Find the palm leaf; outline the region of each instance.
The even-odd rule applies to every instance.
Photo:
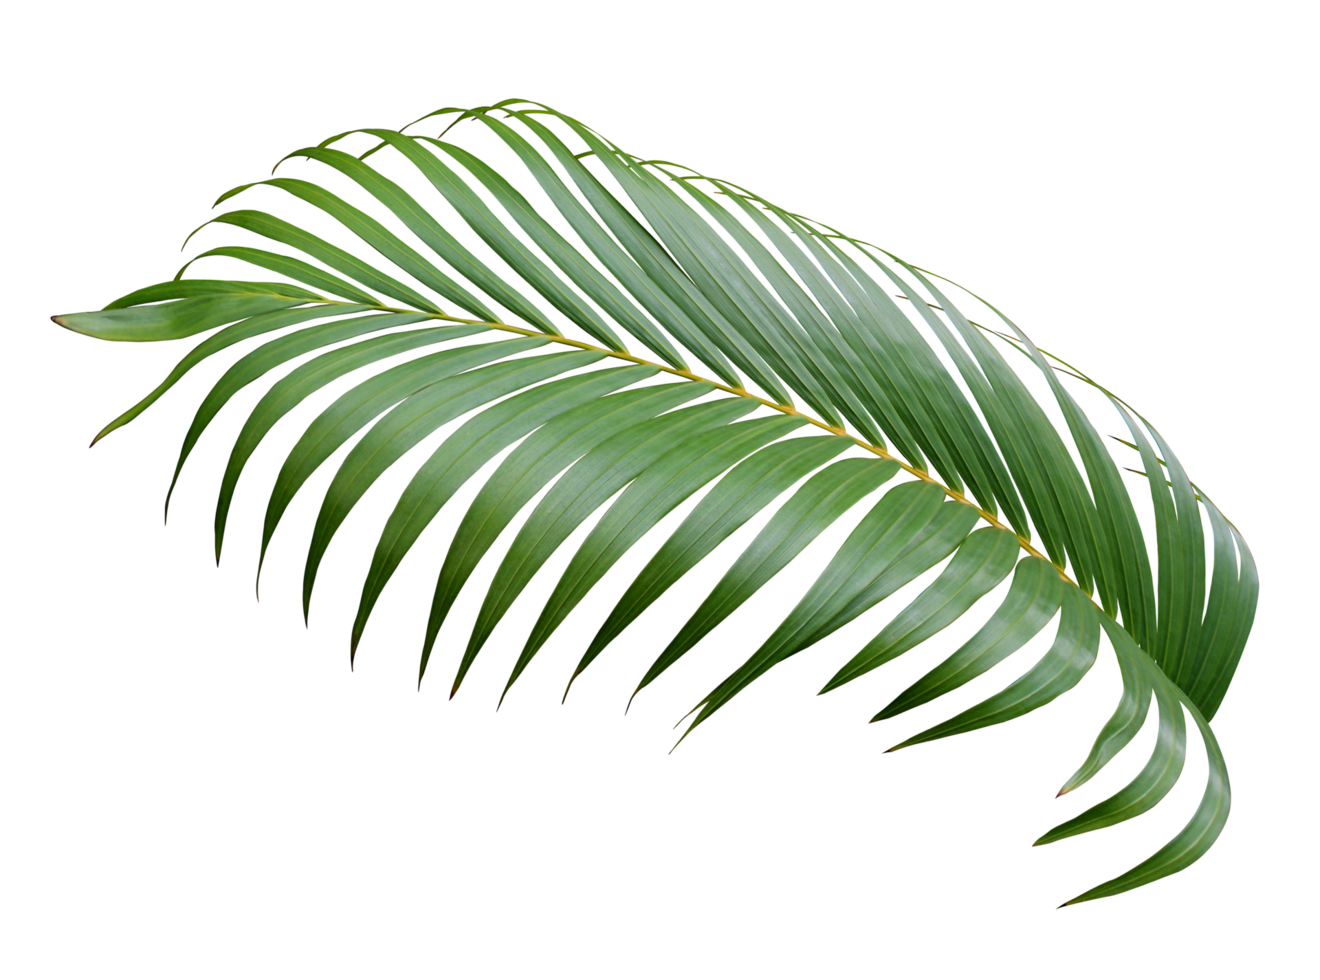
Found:
[[[629,154],[577,120],[537,103],[510,99],[492,106],[436,111],[449,125],[436,137],[380,128],[348,132],[290,154],[336,172],[379,216],[308,180],[276,176],[260,183],[297,198],[366,248],[345,249],[272,213],[237,209],[212,218],[289,250],[224,245],[198,254],[171,281],[136,290],[99,311],[54,317],[64,327],[104,340],[165,341],[213,330],[152,392],[105,427],[96,439],[135,419],[200,362],[245,339],[275,334],[230,367],[201,402],[179,453],[175,481],[204,430],[239,390],[300,358],[251,409],[228,458],[214,515],[217,560],[245,464],[279,418],[341,376],[375,369],[306,426],[270,489],[261,543],[262,560],[284,513],[314,472],[351,441],[324,494],[306,554],[303,599],[306,616],[326,547],[366,491],[410,449],[446,424],[464,419],[413,473],[381,530],[352,627],[351,656],[389,580],[433,519],[490,459],[511,450],[478,488],[442,557],[421,654],[420,681],[453,604],[503,531],[542,492],[499,559],[451,685],[453,695],[527,583],[575,530],[594,518],[535,621],[505,687],[505,695],[568,615],[666,515],[695,496],[696,504],[631,583],[585,648],[568,683],[593,664],[654,602],[757,514],[769,518],[640,679],[634,697],[687,654],[835,522],[859,511],[851,531],[794,608],[744,663],[696,704],[684,738],[775,664],[808,649],[925,575],[925,587],[901,608],[886,610],[876,637],[836,665],[821,694],[868,674],[968,616],[984,617],[974,635],[875,714],[880,722],[950,693],[1011,656],[1057,621],[1049,650],[999,693],[893,746],[900,748],[1008,721],[1045,705],[1081,682],[1107,635],[1122,673],[1123,697],[1061,795],[1085,783],[1130,742],[1156,704],[1158,736],[1148,764],[1125,789],[1041,836],[1043,844],[1131,819],[1163,800],[1182,772],[1189,711],[1211,762],[1206,795],[1186,829],[1150,859],[1072,901],[1112,895],[1186,868],[1211,846],[1228,818],[1229,782],[1209,721],[1220,706],[1250,632],[1259,584],[1244,538],[1192,482],[1163,436],[1130,406],[1071,365],[1038,349],[1018,326],[972,294],[999,326],[976,324],[951,300],[952,282],[721,179]],[[1082,403],[1090,399],[1124,425],[1145,477],[1156,541],[1151,551],[1120,467]],[[292,282],[182,279],[194,261],[216,257],[242,261]],[[499,168],[448,136],[479,136],[507,159]],[[246,183],[219,197],[218,205],[258,185]],[[983,600],[1009,580],[995,609]]]

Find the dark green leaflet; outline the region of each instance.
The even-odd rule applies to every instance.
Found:
[[[718,330],[715,321],[719,317],[704,296],[673,265],[673,261],[650,233],[568,148],[552,130],[531,115],[518,118],[544,146],[583,197],[619,248],[615,251],[582,227],[596,219],[588,215],[573,228],[598,260],[676,339],[722,382],[742,387],[742,375],[730,364],[709,336]]]
[[[1119,792],[1076,817],[1053,828],[1034,843],[1040,845],[1110,826],[1137,816],[1158,804],[1173,787],[1182,771],[1186,748],[1186,726],[1181,703],[1164,684],[1154,684],[1154,696],[1157,704],[1159,723],[1155,747],[1147,764],[1135,778]]]
[[[416,166],[477,234],[514,270],[557,309],[594,338],[614,350],[624,350],[622,342],[592,308],[564,285],[536,256],[502,226],[486,206],[456,174],[413,139],[384,131],[376,131]],[[298,152],[334,166],[361,184],[404,221],[420,237],[469,278],[516,313],[549,332],[559,333],[531,303],[504,283],[440,227],[418,204],[398,187],[355,158],[338,150],[315,148]]]
[[[423,284],[463,308],[488,321],[495,319],[494,315],[473,295],[373,218],[333,194],[310,182],[289,178],[271,178],[264,181],[237,187],[217,199],[218,204],[253,186],[267,185],[279,188],[320,209],[337,220],[380,254]],[[319,151],[328,155],[340,151]],[[436,311],[429,303],[423,308]],[[548,328],[545,332],[558,332]]]
[[[274,385],[258,403],[245,423],[233,447],[222,481],[215,513],[215,543],[217,562],[220,557],[227,515],[234,490],[246,462],[265,435],[276,422],[310,395],[335,379],[375,361],[426,346],[431,346],[485,330],[480,327],[433,327],[372,338],[347,347],[329,351],[296,368]]]
[[[1153,690],[1147,672],[1140,669],[1139,658],[1129,654],[1129,646],[1135,646],[1128,634],[1108,617],[1100,616],[1100,623],[1115,648],[1122,678],[1123,692],[1117,707],[1098,735],[1091,751],[1081,767],[1065,783],[1057,795],[1064,795],[1090,779],[1135,737],[1145,719]],[[1127,643],[1123,643],[1123,637],[1128,637]]]
[[[379,300],[335,276],[299,259],[251,247],[223,246],[202,253],[185,263],[176,274],[175,280],[181,280],[183,274],[194,262],[207,257],[230,257],[277,272],[326,292],[346,298],[353,302],[376,306],[380,305]]]
[[[771,444],[740,463],[706,495],[654,556],[614,607],[575,669],[573,677],[581,673],[592,660],[640,614],[712,550],[791,485],[850,446],[849,440],[830,435]]]
[[[415,290],[349,253],[298,227],[269,214],[253,210],[239,210],[220,215],[205,224],[230,224],[298,249],[358,282],[369,289],[394,299],[410,307],[434,313],[442,312],[436,305]]]
[[[285,510],[301,486],[335,450],[381,413],[421,390],[451,376],[499,359],[543,346],[547,341],[540,338],[520,338],[447,350],[417,358],[367,379],[339,397],[312,422],[288,455],[273,486],[265,514],[261,551],[262,562],[272,536]]]
[[[1097,582],[1105,611],[1113,615],[1115,595],[1124,615],[1124,624],[1141,643],[1155,623],[1153,584],[1143,536],[1136,514],[1116,466],[1095,429],[1042,354],[1012,322],[1004,318],[1048,382],[1063,413],[1087,471],[1100,529],[1098,551],[1101,575]],[[977,332],[936,286],[918,270],[904,264],[905,268],[921,282],[950,316],[965,337]]]
[[[333,167],[351,178],[387,207],[421,240],[452,267],[498,303],[544,332],[558,333],[548,318],[529,300],[516,289],[502,281],[496,274],[460,243],[414,199],[400,187],[354,157],[338,150],[318,147],[296,151],[292,156],[305,156]],[[437,183],[436,161],[410,138],[398,137],[397,147],[428,176],[437,188],[445,190],[442,177]],[[468,308],[478,301],[464,290],[466,299],[460,301]],[[462,289],[454,283],[450,289]]]
[[[168,515],[169,501],[183,466],[201,434],[224,405],[234,394],[269,371],[293,358],[316,349],[366,334],[418,322],[427,319],[426,314],[376,314],[342,320],[303,329],[268,342],[237,361],[212,388],[198,409],[183,442],[164,506]],[[467,328],[460,328],[459,337],[475,331]]]
[[[500,533],[528,501],[567,466],[617,433],[713,390],[709,384],[683,382],[614,393],[552,419],[521,443],[500,465],[479,491],[455,533],[436,584],[419,671],[419,681],[424,674],[436,636],[461,588]]]
[[[368,308],[362,306],[325,305],[292,309],[283,309],[253,316],[224,328],[200,343],[182,359],[160,384],[136,404],[106,425],[93,440],[93,445],[111,432],[133,420],[156,401],[189,371],[204,359],[231,345],[258,335],[317,318],[362,312]]]
[[[855,679],[911,649],[946,627],[970,608],[972,604],[1001,581],[1013,568],[1019,547],[1012,532],[994,528],[983,528],[968,535],[940,576],[840,670],[822,689],[822,693]]]
[[[605,276],[573,244],[559,238],[558,233],[496,169],[473,156],[475,171],[469,170],[495,198],[528,238],[553,259],[559,269],[618,325],[648,346],[663,362],[680,367],[690,367],[688,360],[643,308]],[[627,288],[658,299],[662,296],[644,283],[644,273],[606,232],[526,138],[509,125],[482,118],[482,122],[511,149],[556,210],[591,253],[608,255],[612,262],[600,261],[615,277]],[[660,324],[682,314],[661,301]]]
[[[1003,502],[1012,518],[1020,518],[1016,494],[1007,489],[1008,476],[998,455],[986,448],[989,442],[982,424],[933,349],[880,285],[867,274],[865,269],[829,239],[824,240],[830,257],[838,262],[861,288],[858,296],[864,300],[868,326],[896,363],[909,391],[907,402],[917,420],[933,454],[938,449],[942,467],[952,466],[984,509],[994,513],[996,498]],[[897,282],[890,268],[877,262],[886,275]]]
[[[741,666],[704,699],[688,733],[749,684],[779,662],[811,646],[950,553],[966,535],[977,514],[967,504],[941,504],[944,494],[939,488],[923,482],[909,482],[890,490],[863,518],[799,603],[760,648]],[[854,602],[865,593],[870,597],[864,604]],[[897,567],[904,569],[897,576],[888,574]],[[932,550],[931,541],[944,542]],[[953,528],[951,536],[939,533]],[[876,589],[877,581],[888,583]]]
[[[1028,556],[1019,562],[1008,595],[986,624],[953,654],[906,689],[875,715],[873,721],[889,718],[954,690],[992,667],[1019,649],[1048,623],[1058,610],[1062,600],[1062,582],[1055,567],[1042,559]]]
[[[1159,625],[1164,659],[1159,666],[1176,685],[1185,685],[1196,670],[1195,656],[1197,652],[1205,599],[1205,543],[1200,509],[1195,492],[1175,454],[1156,429],[1145,423],[1161,450],[1170,479],[1177,517],[1176,552],[1177,569],[1173,572],[1171,586],[1175,601],[1170,604],[1168,617],[1162,617]]]
[[[546,142],[605,224],[643,270],[669,298],[702,331],[699,340],[713,345],[780,404],[791,404],[787,392],[758,353],[728,325],[710,300],[691,281],[655,237],[580,164],[544,127],[520,114],[518,118]],[[616,178],[629,169],[614,157],[594,135],[577,127],[576,131],[594,149]]]
[[[364,585],[351,639],[354,652],[373,606],[403,557],[446,501],[490,458],[549,419],[618,389],[654,376],[656,369],[649,366],[616,367],[557,380],[521,392],[475,415],[444,441],[425,462],[402,493],[383,530]],[[594,354],[577,354],[579,366],[598,358]]]
[[[1095,662],[1099,646],[1100,628],[1096,609],[1087,596],[1074,586],[1064,585],[1062,593],[1062,611],[1056,640],[1044,657],[1029,671],[1002,691],[941,724],[932,727],[894,746],[891,751],[919,743],[971,731],[1017,718],[1047,704],[1076,685]]]
[[[136,342],[150,342],[183,338],[238,320],[301,305],[320,298],[288,286],[288,293],[214,292],[160,304],[125,308],[108,308],[102,311],[66,315],[52,318],[58,324],[73,331],[104,340]],[[256,284],[234,284],[239,286]]]
[[[734,464],[774,440],[806,423],[801,418],[780,416],[740,422],[704,432],[680,444],[638,476],[596,524],[573,557],[536,622],[506,687],[506,692],[552,632],[611,566],[669,511]]]
[[[1225,558],[1229,566],[1224,574],[1233,578],[1223,601],[1224,613],[1212,621],[1209,612],[1200,637],[1206,651],[1200,655],[1200,663],[1207,667],[1203,676],[1195,678],[1196,702],[1205,706],[1204,715],[1208,720],[1217,712],[1240,659],[1253,622],[1259,594],[1259,580],[1253,557],[1242,535],[1226,521],[1211,503],[1209,508],[1213,525],[1219,533],[1230,533],[1237,549],[1237,565],[1233,566],[1231,557]]]
[[[1169,680],[1122,629],[1105,625],[1116,650],[1121,646],[1126,656],[1120,659],[1130,659],[1149,684],[1161,687],[1170,697],[1179,700],[1190,713],[1201,735],[1206,750],[1209,769],[1206,788],[1199,805],[1189,822],[1171,841],[1149,858],[1127,872],[1087,891],[1064,904],[1069,905],[1114,895],[1149,883],[1187,868],[1206,853],[1221,833],[1229,815],[1231,792],[1226,766],[1215,736],[1196,705]],[[1101,617],[1102,626],[1113,621]]]
[[[893,462],[854,458],[837,461],[811,477],[774,515],[652,665],[638,685],[637,691],[648,685],[758,590],[795,557],[823,531],[856,503],[892,477],[898,471]]]
[[[319,300],[324,301],[324,297],[285,283],[214,280],[171,280],[134,291],[106,305],[104,311],[119,310],[138,305],[178,299],[192,299],[204,297],[227,298],[274,297],[282,299],[297,299],[305,302]]]
[[[306,617],[319,563],[335,532],[359,499],[384,470],[425,437],[448,422],[499,397],[518,391],[525,387],[599,360],[602,355],[588,352],[563,352],[489,365],[423,388],[394,407],[365,434],[345,458],[327,491],[318,514],[304,570],[303,603]]]
[[[485,596],[454,683],[454,692],[492,631],[537,570],[579,524],[617,492],[682,443],[707,429],[725,425],[758,407],[752,399],[724,399],[671,412],[637,424],[614,435],[581,458],[556,483],[529,516],[506,553]]]

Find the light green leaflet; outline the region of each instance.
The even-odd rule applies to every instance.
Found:
[[[245,387],[269,378],[230,450],[214,510],[217,559],[257,448],[291,424],[297,407],[332,386],[342,392],[293,438],[265,505],[258,575],[280,522],[311,478],[340,451],[304,554],[303,613],[337,531],[390,469],[412,465],[378,530],[349,639],[351,664],[373,611],[410,553],[436,577],[417,675],[440,657],[453,672],[452,698],[496,630],[516,631],[521,650],[503,691],[529,668],[550,669],[558,640],[577,644],[569,684],[607,650],[620,657],[639,629],[657,630],[655,602],[731,546],[747,522],[766,518],[664,643],[632,694],[660,679],[682,684],[686,658],[720,625],[725,645],[748,627],[734,614],[772,582],[800,597],[740,666],[696,704],[684,738],[784,659],[806,652],[820,660],[824,693],[851,681],[883,688],[873,723],[904,726],[907,713],[989,673],[1043,632],[1050,648],[996,693],[939,724],[884,740],[897,749],[1006,722],[1052,702],[1081,681],[1109,643],[1123,679],[1120,700],[1060,795],[1079,789],[1130,743],[1155,708],[1156,747],[1131,783],[1044,833],[1041,844],[1133,819],[1163,801],[1183,771],[1190,716],[1211,763],[1204,797],[1182,832],[1145,862],[1073,899],[1072,904],[1132,889],[1189,867],[1217,840],[1230,808],[1228,773],[1209,721],[1222,706],[1253,624],[1260,582],[1248,543],[1191,478],[1163,435],[1130,405],[1033,343],[1024,331],[980,297],[990,326],[975,323],[954,302],[949,280],[727,181],[628,153],[585,124],[541,104],[513,99],[468,110],[442,109],[403,129],[355,128],[287,155],[289,173],[263,180],[335,224],[336,245],[283,217],[257,210],[225,211],[202,226],[266,239],[211,247],[188,260],[173,279],[131,292],[99,311],[56,316],[57,324],[97,339],[142,342],[209,334],[151,392],[100,430],[97,440],[139,417],[210,356],[248,345],[201,399],[180,451],[170,489],[211,424]],[[685,502],[691,507],[608,611],[592,608],[599,586]],[[590,524],[536,616],[510,615],[519,597],[576,530]],[[942,654],[935,666],[901,692],[878,667],[926,643]],[[240,260],[282,281],[184,279],[199,259]],[[480,483],[447,545],[424,533],[464,486]],[[799,554],[833,527],[841,540],[813,581],[803,581]],[[836,631],[864,615],[874,638],[859,650],[838,650]],[[475,625],[462,636],[449,613],[461,601],[477,609]],[[1082,408],[1085,385],[1101,393],[1107,415],[1093,421]],[[464,594],[483,559],[495,567],[483,595]],[[1121,467],[1113,452],[1137,454],[1143,483],[1129,481]],[[328,170],[361,207],[309,178]],[[970,615],[966,643],[948,643],[945,628]],[[1123,425],[1129,450],[1114,450],[1099,433]],[[890,596],[925,575],[920,593],[900,604]],[[1019,369],[1043,378],[1041,403]],[[409,451],[443,434],[423,460]],[[589,618],[595,638],[567,634]],[[460,142],[477,133],[483,156]]]

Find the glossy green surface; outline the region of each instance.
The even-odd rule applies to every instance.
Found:
[[[1211,764],[1204,798],[1184,830],[1149,859],[1072,902],[1116,894],[1187,868],[1213,844],[1229,814],[1228,774],[1208,720],[1220,709],[1250,633],[1260,590],[1245,538],[1192,480],[1163,435],[1124,400],[1038,347],[1018,326],[981,299],[991,326],[975,323],[954,303],[950,281],[730,183],[626,152],[586,124],[536,103],[512,100],[470,110],[443,109],[402,130],[353,129],[291,153],[304,174],[325,169],[356,204],[308,179],[283,175],[233,188],[216,204],[263,184],[332,227],[337,245],[273,213],[230,210],[206,223],[258,236],[286,250],[220,244],[188,260],[174,280],[131,292],[100,310],[55,317],[60,326],[98,339],[143,342],[209,334],[153,390],[102,429],[97,440],[135,419],[202,362],[235,344],[272,334],[233,362],[202,399],[180,449],[170,493],[203,434],[244,388],[274,374],[231,447],[214,511],[217,559],[247,463],[274,427],[308,398],[355,371],[366,374],[304,427],[268,492],[260,561],[298,491],[346,445],[321,502],[304,560],[303,615],[331,541],[367,491],[422,441],[450,427],[393,500],[364,579],[349,643],[351,663],[374,607],[425,530],[464,486],[481,481],[451,540],[433,556],[438,572],[421,651],[419,682],[437,653],[455,659],[454,693],[497,628],[526,630],[506,691],[539,654],[536,670],[550,669],[547,642],[675,507],[696,501],[574,655],[574,679],[749,520],[768,518],[639,679],[635,696],[774,580],[800,597],[744,662],[698,703],[684,738],[774,666],[817,645],[876,606],[875,637],[833,674],[821,693],[862,677],[920,644],[944,645],[939,663],[889,701],[871,720],[901,726],[903,712],[946,695],[1001,663],[1058,619],[1050,649],[997,694],[894,745],[895,749],[999,724],[1056,700],[1112,649],[1123,681],[1119,702],[1060,795],[1083,785],[1130,743],[1156,706],[1157,741],[1147,764],[1126,787],[1040,837],[1043,844],[1129,820],[1161,802],[1183,772],[1189,712]],[[587,522],[592,522],[534,619],[508,615],[534,576]],[[484,556],[497,564],[469,635],[454,637],[450,613]],[[197,260],[242,261],[288,282],[182,278]],[[794,559],[835,525],[842,540],[810,583]],[[969,614],[982,624],[955,650],[940,632]],[[888,597],[928,572],[922,592],[891,609]],[[1100,437],[1119,421],[1128,429],[1122,450]],[[471,132],[500,160],[459,144]],[[983,598],[1013,573],[995,609]],[[1087,396],[1107,412],[1093,420],[1083,408]],[[1141,485],[1122,475],[1140,465]]]

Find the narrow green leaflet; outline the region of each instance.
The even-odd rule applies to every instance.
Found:
[[[950,563],[933,583],[927,588],[868,644],[831,678],[821,693],[835,688],[855,679],[911,649],[951,624],[1012,571],[1018,552],[1017,539],[1011,532],[995,528],[983,528],[968,535]]]
[[[554,417],[618,389],[654,376],[655,368],[647,366],[625,366],[569,377],[525,390],[485,410],[463,424],[425,462],[402,493],[383,530],[364,585],[351,641],[354,653],[372,608],[396,568],[441,507],[481,466],[504,448]],[[596,356],[586,353],[575,355],[581,363],[590,363]]]
[[[892,489],[866,514],[812,586],[777,629],[748,660],[704,699],[688,733],[753,681],[776,664],[810,646],[948,554],[963,540],[977,516],[969,505],[941,503],[945,494],[937,487],[923,482],[909,482]],[[876,581],[900,563],[907,571],[907,577],[893,582],[888,591],[872,589]],[[954,528],[943,549],[931,550],[928,542],[941,539],[940,529]],[[852,604],[864,592],[871,592],[872,602],[865,605]],[[915,555],[924,556],[926,563],[905,561]]]
[[[623,344],[606,323],[498,221],[481,200],[455,173],[413,139],[378,129],[375,133],[388,141],[415,165],[482,239],[528,283],[575,324],[612,350],[624,350]],[[409,195],[357,159],[336,149],[308,148],[297,153],[327,163],[354,179],[394,212],[409,228],[466,275],[520,316],[550,332],[559,332],[528,300],[497,278],[489,269],[443,230]]]
[[[149,342],[178,339],[200,333],[231,322],[324,299],[299,288],[276,283],[221,283],[216,285],[204,280],[208,288],[192,292],[193,282],[167,283],[139,291],[98,312],[69,314],[53,317],[54,322],[72,331],[104,340],[136,342]],[[188,297],[166,302],[155,302],[171,295]],[[133,306],[129,302],[142,302],[150,305]]]
[[[767,446],[738,465],[706,495],[664,544],[622,596],[601,627],[572,675],[580,674],[610,642],[684,574],[791,485],[848,448],[851,441],[839,437],[827,436],[796,439]]]
[[[714,322],[719,316],[697,289],[677,268],[651,232],[611,193],[548,126],[529,114],[518,118],[544,146],[597,216],[588,214],[572,227],[597,260],[668,332],[722,382],[742,387],[742,376],[710,338],[718,329]],[[605,241],[585,227],[598,219],[607,232]],[[573,210],[564,211],[566,220]],[[607,242],[616,242],[612,249]]]
[[[1022,345],[1022,351],[1049,385],[1082,462],[1082,470],[1096,506],[1098,534],[1094,540],[1100,573],[1097,584],[1101,599],[1110,614],[1122,616],[1123,624],[1137,640],[1152,649],[1155,641],[1155,577],[1137,509],[1117,464],[1096,427],[1030,337],[1013,322],[1002,317]]]
[[[1064,784],[1057,795],[1062,796],[1083,784],[1097,773],[1134,738],[1144,722],[1149,706],[1152,690],[1148,674],[1139,668],[1139,659],[1129,652],[1135,645],[1128,634],[1107,616],[1101,616],[1098,620],[1114,647],[1120,669],[1123,690],[1117,707],[1098,735],[1087,758],[1079,768]]]
[[[355,157],[335,149],[318,147],[302,149],[290,155],[314,159],[333,167],[351,178],[387,207],[421,240],[452,267],[498,303],[544,332],[557,333],[550,320],[520,292],[502,280],[456,239],[407,192]],[[468,309],[485,310],[478,300],[456,283],[449,281],[444,285],[449,294]],[[415,152],[425,159],[421,163],[434,163],[433,159],[410,139],[400,136],[398,146],[416,164]]]
[[[1042,559],[1028,556],[1019,562],[1008,594],[987,623],[968,641],[945,660],[907,688],[876,714],[872,721],[889,718],[948,693],[983,673],[1019,649],[1045,627],[1059,609],[1062,599],[1062,582],[1055,567]]]
[[[1199,637],[1205,605],[1205,541],[1200,508],[1195,491],[1175,454],[1156,429],[1146,423],[1163,456],[1174,498],[1178,523],[1176,560],[1179,568],[1171,575],[1171,588],[1175,601],[1170,604],[1168,617],[1161,616],[1160,624],[1163,658],[1160,667],[1174,684],[1181,686],[1188,683],[1199,665],[1194,660],[1199,648]]]
[[[566,467],[619,432],[712,391],[710,384],[682,382],[623,391],[585,404],[552,419],[523,441],[502,463],[482,487],[463,518],[448,549],[433,598],[419,674],[419,682],[425,671],[435,639],[452,605],[468,578],[502,531],[528,501]]]
[[[1207,646],[1199,660],[1208,667],[1203,677],[1196,678],[1197,703],[1204,706],[1204,715],[1208,719],[1217,712],[1240,659],[1253,623],[1259,594],[1259,579],[1253,557],[1243,537],[1210,505],[1213,520],[1217,526],[1224,525],[1231,534],[1237,550],[1237,576],[1224,599],[1225,611],[1211,623],[1207,613],[1207,623],[1202,630],[1202,642]]]
[[[487,638],[535,573],[579,524],[617,492],[676,447],[709,428],[725,425],[759,407],[752,399],[731,399],[710,402],[671,412],[637,424],[616,434],[580,459],[553,486],[520,529],[500,565],[484,599],[451,691],[456,691]]]
[[[235,443],[223,476],[214,519],[215,544],[217,561],[220,557],[226,521],[233,494],[244,466],[261,441],[277,421],[312,394],[339,377],[379,360],[424,347],[446,342],[484,330],[480,327],[435,327],[372,338],[347,347],[334,349],[296,368],[273,386],[262,398],[247,419]]]
[[[644,280],[645,274],[607,233],[529,140],[510,126],[484,117],[481,121],[512,150],[555,209],[592,254],[605,254],[611,260],[601,259],[601,263],[630,292],[640,284],[643,295],[660,299],[659,325],[647,313],[652,304],[639,305],[609,278],[598,272],[593,262],[561,235],[496,169],[474,156],[475,170],[468,170],[488,190],[523,231],[586,296],[622,328],[648,346],[663,362],[680,367],[690,367],[688,360],[660,327],[666,321],[683,316]]]
[[[267,185],[279,188],[320,209],[337,220],[380,254],[423,284],[463,308],[488,321],[496,319],[486,306],[463,287],[375,219],[315,184],[293,178],[271,178],[263,181],[234,188],[216,200],[218,204],[253,186]],[[428,301],[422,308],[437,311]],[[548,332],[557,333],[547,325],[541,328]]]
[[[347,298],[352,302],[375,306],[381,305],[379,300],[337,277],[302,260],[256,248],[236,246],[222,246],[201,253],[182,266],[174,278],[181,281],[183,273],[195,262],[205,257],[230,257],[277,272],[322,291]]]
[[[1053,828],[1034,843],[1040,845],[1110,826],[1135,817],[1149,810],[1161,801],[1173,787],[1182,771],[1186,749],[1186,725],[1181,703],[1166,684],[1154,683],[1154,695],[1158,711],[1158,726],[1155,747],[1147,764],[1131,782],[1117,793],[1076,817]]]
[[[556,627],[622,555],[671,510],[731,466],[772,441],[805,424],[801,418],[780,416],[740,422],[708,431],[682,443],[640,474],[601,518],[571,560],[533,628],[506,687],[506,692]]]
[[[1191,594],[1193,587],[1184,577],[1189,568],[1194,567],[1194,560],[1189,555],[1190,541],[1185,539],[1185,520],[1180,520],[1173,497],[1165,480],[1162,465],[1142,425],[1111,397],[1111,402],[1124,419],[1139,449],[1146,474],[1155,515],[1158,570],[1157,597],[1158,623],[1147,643],[1147,651],[1162,671],[1171,672],[1177,667],[1177,652],[1181,651],[1192,613]],[[1196,516],[1199,531],[1199,512]]]
[[[212,388],[198,409],[182,444],[165,503],[167,515],[170,500],[183,466],[200,436],[228,400],[241,389],[276,367],[302,354],[365,334],[415,323],[429,318],[424,314],[376,314],[342,320],[303,329],[268,342],[237,361]]]
[[[893,751],[920,743],[971,731],[1017,718],[1047,704],[1076,685],[1095,662],[1099,648],[1100,628],[1097,611],[1088,597],[1074,586],[1064,585],[1062,593],[1060,624],[1054,644],[1042,659],[1025,674],[1002,691],[944,722],[909,738],[888,750]]]
[[[253,210],[240,210],[222,214],[208,221],[207,225],[215,223],[232,225],[295,248],[353,279],[368,289],[394,299],[410,307],[433,313],[442,313],[439,307],[417,291],[348,252],[288,222],[266,213]]]
[[[306,617],[319,564],[333,536],[356,503],[385,470],[422,439],[450,421],[493,400],[549,378],[594,363],[602,356],[591,352],[563,352],[490,365],[431,385],[405,399],[377,422],[350,451],[332,480],[318,513],[304,569],[303,606]]]
[[[890,461],[850,458],[832,464],[813,476],[779,509],[715,587],[645,674],[634,693],[646,687],[769,581],[821,533],[859,501],[893,477],[897,469]]]
[[[996,400],[995,408],[987,410],[988,400],[981,401],[989,423],[1000,426],[996,437],[1050,560],[1062,566],[1067,558],[1071,558],[1078,583],[1086,592],[1099,570],[1095,539],[1098,523],[1091,500],[1064,443],[1038,403],[999,352],[950,305],[946,310],[992,385]],[[910,297],[933,331],[941,336],[947,349],[956,349],[956,344],[915,291],[909,288]],[[892,277],[892,271],[867,250],[862,250],[874,264]],[[964,378],[971,377],[971,371],[964,370]]]
[[[273,486],[265,514],[260,557],[263,562],[268,545],[283,514],[299,489],[318,467],[344,443],[383,412],[416,393],[451,376],[494,361],[543,346],[547,341],[541,338],[520,338],[441,351],[417,358],[368,378],[338,398],[310,424],[286,458]]]
[[[1199,805],[1187,825],[1167,844],[1149,858],[1130,870],[1079,895],[1064,904],[1071,905],[1121,893],[1181,871],[1202,857],[1215,842],[1227,821],[1231,803],[1231,791],[1226,766],[1216,738],[1199,710],[1155,665],[1124,631],[1115,627],[1110,633],[1116,648],[1121,644],[1149,683],[1162,688],[1168,696],[1181,702],[1190,713],[1201,735],[1207,755],[1209,769],[1206,788]]]
[[[234,344],[258,335],[318,318],[362,312],[368,308],[364,306],[319,305],[294,309],[282,309],[250,317],[224,328],[200,343],[182,359],[161,383],[132,407],[106,425],[94,438],[92,444],[136,418],[171,388],[190,370],[208,357]]]

